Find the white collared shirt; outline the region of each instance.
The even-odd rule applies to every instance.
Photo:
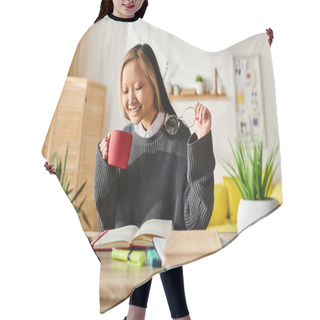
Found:
[[[164,123],[165,122],[166,114],[162,112],[158,112],[158,113],[155,119],[151,125],[148,130],[145,130],[141,122],[139,124],[135,125],[134,124],[135,133],[144,138],[149,138],[156,134],[160,129]]]

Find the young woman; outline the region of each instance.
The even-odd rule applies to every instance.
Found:
[[[107,165],[109,137],[104,138],[98,145],[96,158],[94,191],[99,223],[102,230],[133,224],[139,226],[145,221],[153,218],[171,220],[175,230],[188,229],[206,229],[211,216],[213,207],[213,172],[215,165],[215,161],[213,153],[211,129],[211,115],[208,109],[198,103],[195,107],[194,122],[195,133],[191,135],[189,129],[180,122],[175,133],[170,126],[177,118],[166,93],[156,58],[153,51],[148,44],[134,46],[123,59],[120,77],[120,91],[121,103],[125,116],[132,122],[123,129],[133,135],[131,151],[127,170],[120,169]],[[184,293],[182,267],[162,273],[161,277],[173,319],[190,319]],[[151,281],[134,291],[131,297],[127,319],[144,319]]]
[[[99,15],[95,21],[95,23],[97,22],[106,16],[111,14],[115,17],[123,19],[131,19],[135,17],[139,18],[143,18],[145,12],[148,5],[148,0],[102,0],[101,2]]]

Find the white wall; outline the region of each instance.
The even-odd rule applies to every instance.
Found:
[[[201,62],[195,62],[190,69],[185,68],[184,78],[189,80],[182,81],[182,74],[178,77],[174,77],[177,83],[181,83],[187,87],[191,87],[195,84],[189,79],[194,79],[194,76],[197,72],[203,75],[205,79],[211,80],[209,83],[212,88],[214,85],[214,68],[217,67],[226,92],[226,98],[200,100],[206,106],[211,110],[213,119],[212,128],[214,143],[214,150],[217,163],[215,171],[215,178],[216,182],[222,182],[223,176],[227,174],[221,164],[222,159],[232,161],[233,159],[231,149],[229,143],[234,143],[238,133],[236,127],[236,95],[233,60],[234,56],[258,56],[260,61],[260,71],[264,113],[266,140],[264,152],[264,158],[266,158],[269,152],[279,139],[274,77],[269,45],[264,34],[245,39],[224,50],[208,54],[207,59],[203,56]],[[197,103],[198,99],[185,101],[177,100],[172,102],[178,114],[181,115],[186,106]],[[276,184],[281,179],[281,167],[273,179]],[[183,69],[184,62],[182,57],[179,69]],[[191,123],[191,118],[188,122]],[[279,155],[278,161],[280,161]]]

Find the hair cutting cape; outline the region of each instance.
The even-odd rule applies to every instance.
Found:
[[[157,240],[157,250],[129,247],[129,251],[94,250],[101,262],[100,287],[100,312],[109,310],[130,296],[132,290],[167,268],[185,264],[216,252],[235,239],[242,230],[274,211],[282,202],[280,156],[276,147],[279,143],[274,79],[270,49],[266,33],[255,35],[219,52],[206,52],[140,19],[134,22],[117,21],[107,16],[88,29],[78,45],[57,107],[47,134],[42,153],[49,163],[54,163],[57,176],[79,216],[82,226],[92,245],[104,230],[100,229],[94,194],[94,181],[97,145],[112,129],[122,130],[129,122],[124,116],[120,104],[120,72],[124,55],[137,44],[148,44],[154,51],[170,101],[178,117],[183,114],[185,123],[192,123],[194,117],[182,112],[187,108],[200,102],[210,110],[212,115],[212,139],[215,162],[210,196],[214,207],[209,216],[206,230],[173,230],[166,236],[167,241]],[[251,187],[261,190],[263,184],[259,179],[259,172],[268,177],[269,186],[267,200],[255,197],[249,200],[244,189]],[[263,146],[254,157],[255,142],[263,140]],[[242,159],[244,170],[240,176],[233,178],[238,171]],[[162,180],[160,176],[149,185],[150,189]],[[216,40],[208,35],[208,41]],[[258,158],[263,151],[262,162]],[[240,193],[241,184],[246,185]],[[250,166],[256,168],[250,173]],[[187,179],[192,184],[192,176]],[[149,212],[140,212],[145,216]],[[202,210],[200,202],[197,207]],[[121,244],[120,249],[127,247]]]

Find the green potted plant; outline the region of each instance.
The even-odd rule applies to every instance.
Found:
[[[200,75],[199,74],[196,78],[196,85],[195,83],[196,89],[196,93],[199,95],[204,93],[204,81],[202,76]]]
[[[62,161],[60,157],[59,158],[56,151],[53,158],[53,165],[55,169],[56,176],[58,179],[64,191],[70,200],[76,211],[78,215],[81,214],[84,220],[88,227],[92,227],[91,226],[87,217],[83,209],[83,205],[86,199],[86,197],[84,197],[80,204],[76,204],[76,200],[80,195],[85,187],[86,183],[85,181],[80,187],[74,194],[71,198],[71,194],[73,190],[70,187],[71,182],[66,173],[66,167],[68,155],[68,152],[69,146],[67,146],[65,155],[64,162]]]
[[[239,190],[242,198],[240,201],[237,214],[237,225],[239,233],[247,227],[273,211],[279,206],[278,199],[269,198],[270,188],[275,173],[278,168],[279,164],[275,165],[275,161],[279,148],[278,143],[270,152],[266,161],[265,166],[263,166],[263,139],[253,139],[251,148],[248,143],[242,138],[238,138],[234,147],[231,145],[232,152],[235,164],[233,165],[227,161],[223,161],[223,166],[229,174]]]

